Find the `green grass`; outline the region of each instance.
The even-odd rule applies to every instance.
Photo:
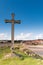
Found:
[[[25,53],[18,50],[15,50],[15,52],[20,54],[25,58],[23,59],[22,59],[18,57],[13,57],[6,59],[2,60],[3,56],[8,53],[10,53],[10,48],[8,47],[6,48],[5,46],[4,48],[0,48],[0,65],[43,65],[43,60],[34,58],[29,56],[25,54],[23,54]]]
[[[6,54],[11,52],[9,47],[4,47],[0,48],[0,59]]]

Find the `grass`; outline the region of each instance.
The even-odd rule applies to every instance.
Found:
[[[0,48],[0,65],[43,65],[43,60],[34,58],[29,56],[25,54],[23,53],[25,52],[22,52],[16,49],[15,52],[20,54],[25,58],[23,59],[22,59],[18,57],[12,57],[7,59],[3,59],[3,60],[1,59],[5,56],[4,55],[11,52],[9,47],[3,47],[5,48]]]
[[[1,47],[0,50],[0,59],[6,54],[11,52],[9,47]]]

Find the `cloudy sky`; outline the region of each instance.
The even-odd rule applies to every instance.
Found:
[[[0,0],[0,40],[7,40],[11,39],[11,23],[7,23],[7,25],[4,21],[5,19],[9,19],[10,21],[11,17],[11,13],[15,13],[15,18],[13,19],[18,20],[20,19],[21,20],[21,24],[15,24],[15,28],[14,32],[15,36],[14,34],[15,38],[15,39],[20,40],[26,40],[39,39],[43,39],[43,0]]]

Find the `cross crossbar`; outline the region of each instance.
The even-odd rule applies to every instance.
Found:
[[[12,23],[17,24],[15,23],[20,24],[21,23],[20,20],[5,20],[5,23]]]

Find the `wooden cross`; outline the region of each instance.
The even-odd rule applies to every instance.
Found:
[[[17,24],[15,23],[20,24],[20,20],[14,20],[14,13],[10,14],[12,15],[12,19],[10,20],[5,20],[5,23],[12,23],[11,34],[11,41],[12,45],[11,48],[11,52],[13,52],[14,44],[14,24]]]

